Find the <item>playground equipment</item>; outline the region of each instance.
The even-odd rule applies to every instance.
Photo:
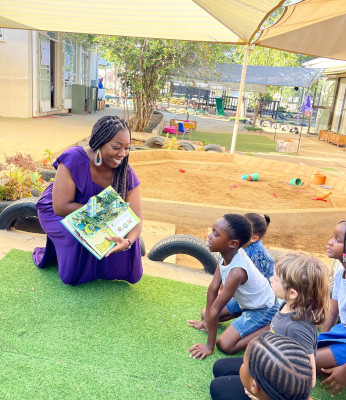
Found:
[[[217,97],[215,98],[216,106],[217,116],[224,116],[225,114],[223,106],[223,102],[221,97]]]
[[[257,173],[251,173],[253,174],[245,175],[247,174],[242,175],[241,179],[243,180],[252,181],[259,181],[259,174]]]
[[[290,179],[290,184],[294,186],[301,186],[303,182],[302,181],[301,179],[297,177],[298,178],[294,178]]]

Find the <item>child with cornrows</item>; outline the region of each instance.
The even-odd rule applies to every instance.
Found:
[[[250,341],[245,352],[243,363],[240,369],[240,380],[246,391],[237,400],[247,400],[251,397],[260,400],[307,400],[311,391],[312,383],[312,369],[309,358],[304,348],[290,338],[277,334],[267,332]]]
[[[332,394],[341,393],[346,383],[346,221],[341,221],[335,226],[332,238],[328,241],[327,253],[328,257],[340,261],[343,268],[337,271],[335,275],[329,316],[323,326],[322,332],[318,338],[318,347],[316,359],[317,371],[329,375],[322,383],[326,389],[331,390]],[[336,324],[338,316],[340,316],[340,323]]]
[[[259,270],[268,280],[273,274],[274,264],[274,260],[268,252],[262,242],[262,239],[267,231],[270,222],[270,218],[267,214],[262,215],[255,213],[248,213],[244,215],[250,222],[252,226],[253,233],[251,238],[249,242],[244,246],[244,250],[254,264]]]
[[[284,300],[269,326],[271,331],[288,337],[300,343],[309,355],[313,373],[313,387],[316,381],[316,371],[315,358],[317,346],[317,326],[323,323],[326,319],[329,306],[329,285],[326,267],[318,258],[302,253],[287,253],[277,259],[274,265],[274,275],[270,279],[272,288],[276,296]],[[239,375],[239,369],[242,362],[241,358],[219,359],[214,365],[213,372],[216,379],[212,382],[215,399],[219,400],[223,398],[219,393],[229,392],[234,393],[234,397],[226,397],[230,399],[238,399],[233,387],[231,378],[225,388],[225,381],[219,382],[218,377]],[[249,340],[263,332],[263,329],[249,336]]]

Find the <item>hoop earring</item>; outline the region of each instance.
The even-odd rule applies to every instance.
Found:
[[[99,148],[96,152],[94,160],[94,164],[97,166],[101,166],[102,164],[102,155],[100,150]]]

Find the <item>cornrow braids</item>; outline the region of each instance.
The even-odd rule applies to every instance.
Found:
[[[90,148],[94,151],[101,148],[105,144],[109,142],[120,130],[128,130],[130,135],[130,143],[131,141],[131,131],[128,125],[125,120],[116,116],[104,116],[97,121],[93,127],[89,144]],[[118,167],[114,169],[114,174],[113,178],[112,187],[125,199],[126,197],[128,184],[127,180],[128,166],[128,156],[126,156]]]
[[[293,340],[284,336],[270,332],[267,332],[262,335],[252,340],[249,344],[247,350],[249,369],[250,373],[263,392],[272,400],[304,400],[308,399],[312,388],[312,368],[310,359],[303,347]]]
[[[244,215],[247,219],[248,218],[251,223],[253,232],[254,235],[258,235],[260,239],[264,236],[267,230],[267,228],[270,222],[270,218],[267,214],[262,215],[255,213],[248,213]]]

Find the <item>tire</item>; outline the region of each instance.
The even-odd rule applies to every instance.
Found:
[[[131,146],[131,151],[145,150],[146,146],[138,145],[135,145]]]
[[[290,133],[299,134],[299,131],[297,127],[294,127],[290,129]]]
[[[281,127],[281,131],[289,132],[291,127],[288,125],[284,125]]]
[[[165,140],[163,137],[159,136],[155,136],[150,138],[145,141],[144,146],[146,146],[150,148],[162,148],[165,142]]]
[[[146,251],[145,244],[142,236],[140,234],[139,238],[141,253],[142,258],[144,255],[145,257]]]
[[[36,204],[39,198],[32,197],[30,198],[26,198],[14,201],[3,210],[0,215],[0,229],[4,229],[7,230],[11,228],[15,224],[16,220],[20,218],[31,217],[37,217],[37,213]]]
[[[177,254],[187,254],[197,259],[203,266],[206,272],[214,275],[217,265],[217,259],[209,250],[205,241],[197,237],[190,235],[177,234],[175,235],[169,236],[159,241],[150,251],[148,255],[148,258],[153,261],[163,261],[169,256]]]
[[[180,141],[180,150],[187,151],[195,151],[195,147],[191,143],[184,141]]]
[[[271,121],[267,120],[266,120],[262,122],[261,126],[263,127],[267,127],[271,128],[272,124]]]
[[[223,150],[218,145],[214,144],[208,144],[204,146],[204,151],[208,152],[209,151],[217,152],[222,153],[223,153]]]

